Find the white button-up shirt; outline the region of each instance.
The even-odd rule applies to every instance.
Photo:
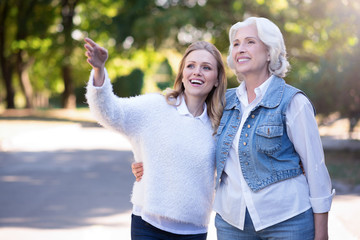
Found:
[[[331,204],[335,191],[331,191],[331,181],[324,160],[324,154],[317,124],[313,112],[313,106],[303,94],[296,94],[292,100],[286,112],[286,121],[287,133],[301,159],[306,175],[302,175],[272,184],[265,188],[257,192],[253,192],[247,184],[242,174],[241,168],[238,155],[238,146],[240,138],[240,134],[244,124],[252,109],[261,101],[265,94],[268,87],[271,83],[273,77],[272,76],[255,90],[256,97],[249,105],[245,82],[242,82],[235,92],[241,103],[242,116],[240,125],[231,147],[225,166],[224,171],[227,176],[219,186],[216,193],[214,205],[214,211],[221,215],[222,218],[230,224],[242,230],[244,227],[246,209],[248,209],[256,231],[266,228],[295,216],[307,210],[312,207],[314,213],[321,213],[330,211]]]

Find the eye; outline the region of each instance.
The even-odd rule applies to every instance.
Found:
[[[249,39],[248,44],[255,44],[255,41],[254,40],[250,40]]]
[[[194,68],[194,64],[188,64],[186,67],[191,69]]]
[[[235,47],[239,46],[239,43],[237,42],[233,44],[233,47]]]
[[[203,69],[207,70],[211,70],[213,69],[209,66],[203,66]]]

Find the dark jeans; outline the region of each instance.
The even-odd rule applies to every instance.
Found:
[[[157,228],[151,225],[142,219],[140,216],[132,215],[131,228],[131,239],[134,240],[206,240],[207,234],[207,233],[202,234],[186,235],[174,234]]]

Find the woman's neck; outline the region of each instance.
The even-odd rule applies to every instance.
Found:
[[[184,95],[185,103],[186,103],[188,110],[194,117],[200,116],[203,113],[204,109],[204,105],[205,99],[202,99],[186,95],[185,93]]]
[[[270,77],[270,73],[267,72],[263,74],[245,76],[245,78],[244,80],[246,85],[246,89],[248,97],[248,102],[251,103],[256,97],[255,89],[261,85]]]

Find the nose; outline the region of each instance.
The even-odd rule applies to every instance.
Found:
[[[238,52],[241,53],[245,53],[246,51],[246,49],[245,44],[241,43],[238,48]]]
[[[193,75],[200,76],[201,74],[201,70],[200,66],[196,66],[198,67],[195,67],[193,71]]]

